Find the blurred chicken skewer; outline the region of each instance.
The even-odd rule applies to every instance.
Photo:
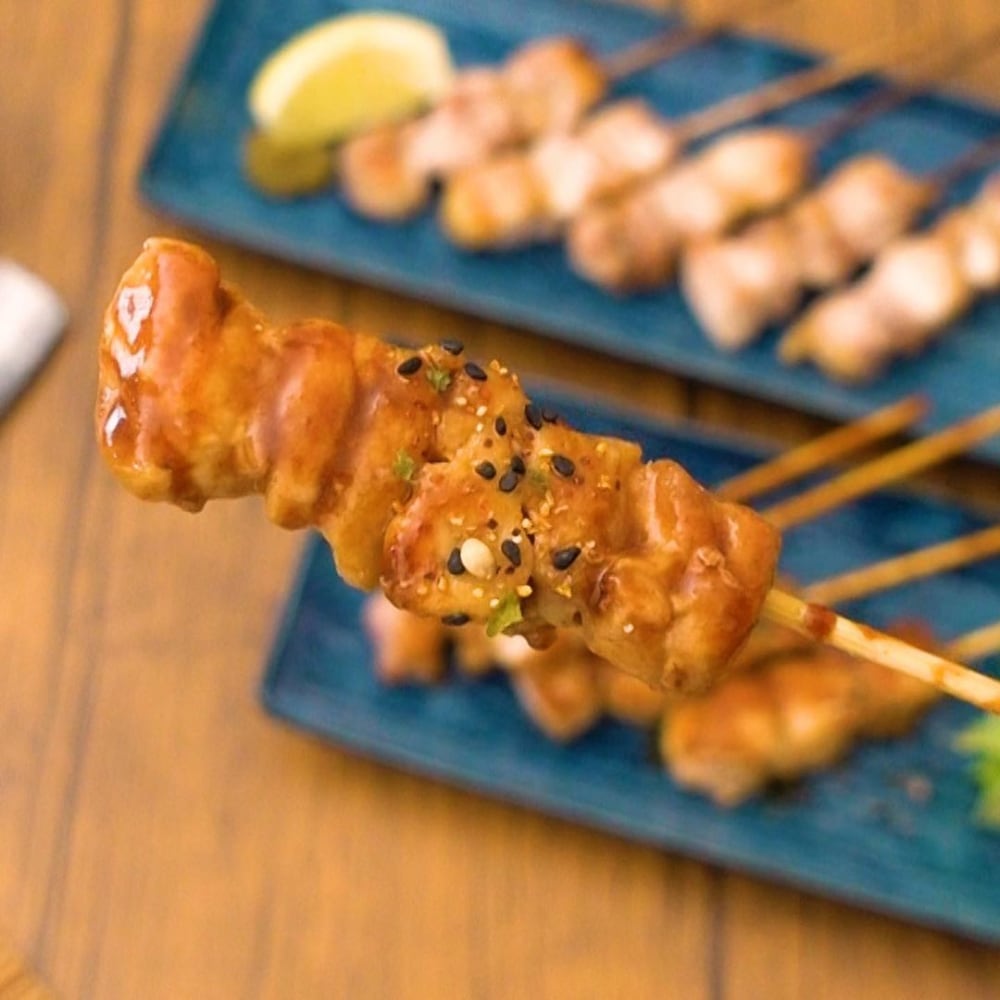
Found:
[[[566,236],[570,265],[583,278],[617,294],[658,288],[672,280],[679,257],[685,245],[724,234],[745,220],[779,209],[805,188],[813,173],[817,152],[873,117],[886,113],[967,64],[969,60],[993,48],[1000,34],[999,28],[943,53],[938,49],[916,60],[903,82],[892,85],[809,129],[772,127],[741,130],[721,137],[699,153],[655,174],[605,202],[597,202],[573,219]],[[919,203],[926,195],[918,191],[908,194]],[[879,183],[891,186],[893,178],[880,177]]]
[[[837,381],[860,382],[877,377],[894,359],[919,354],[980,296],[1000,289],[1000,173],[989,178],[973,202],[950,210],[928,229],[890,242],[878,255],[869,271],[855,283],[831,292],[815,301],[791,327],[779,343],[779,358],[790,365],[810,361]]]
[[[355,210],[372,219],[399,220],[416,214],[428,204],[434,183],[462,168],[479,163],[507,147],[520,145],[540,136],[573,128],[607,93],[616,82],[706,42],[722,28],[721,22],[678,27],[601,60],[576,39],[560,36],[533,41],[518,49],[500,67],[472,67],[461,72],[449,94],[426,114],[414,120],[382,126],[347,141],[338,153],[339,178],[343,195]]]
[[[990,138],[928,177],[907,171],[882,154],[864,154],[847,161],[785,211],[755,223],[734,236],[697,241],[685,248],[681,258],[680,285],[689,307],[708,338],[718,347],[735,351],[751,344],[772,324],[788,319],[798,307],[807,291],[838,286],[895,239],[903,235],[961,177],[1000,157],[1000,135]]]
[[[503,249],[556,238],[564,227],[588,208],[666,170],[686,146],[700,138],[820,93],[872,70],[881,49],[872,45],[767,83],[676,120],[664,118],[640,100],[622,100],[600,109],[573,131],[547,135],[526,148],[510,151],[455,173],[444,185],[439,218],[446,236],[461,247],[474,250]],[[769,187],[771,174],[789,172],[785,160],[802,158],[799,149],[787,150],[788,142],[753,142],[764,150],[754,153],[742,148],[727,155],[717,166],[724,176],[738,175],[749,155],[768,158],[758,174]]]

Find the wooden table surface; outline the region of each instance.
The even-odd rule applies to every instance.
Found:
[[[72,307],[72,328],[53,362],[0,427],[0,927],[0,996],[35,995],[14,953],[64,997],[143,998],[246,997],[790,997],[968,998],[1000,995],[1000,952],[455,791],[339,752],[265,718],[255,696],[258,678],[302,538],[269,527],[255,501],[210,507],[199,517],[141,504],[117,487],[98,459],[91,426],[97,330],[116,278],[149,233],[177,231],[141,206],[135,192],[136,169],[177,71],[207,9],[207,0],[0,1],[0,250],[50,279]],[[376,329],[404,330],[416,340],[459,333],[477,355],[501,355],[530,373],[556,372],[660,414],[688,413],[798,441],[824,425],[637,368],[544,343],[536,337],[209,243],[229,275],[280,317],[316,313]],[[987,25],[996,0],[793,0],[754,22],[773,34],[836,50],[879,33],[891,50],[893,31],[917,22],[946,40]],[[965,82],[1000,102],[999,59],[972,67]],[[960,468],[953,475],[996,492],[997,474]],[[689,8],[704,15],[719,6],[702,1]]]

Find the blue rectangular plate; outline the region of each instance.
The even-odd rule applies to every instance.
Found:
[[[984,940],[1000,943],[1000,837],[971,825],[974,791],[966,761],[951,750],[955,734],[975,716],[967,706],[951,701],[940,704],[912,737],[890,743],[862,745],[842,766],[803,782],[800,793],[762,799],[728,812],[679,789],[651,759],[648,735],[609,721],[567,748],[549,742],[524,718],[503,678],[474,681],[458,677],[443,686],[386,688],[373,677],[371,648],[358,622],[364,595],[347,588],[337,577],[325,542],[315,537],[309,543],[263,680],[263,698],[271,712],[352,750],[419,773],[627,837]],[[985,523],[969,511],[915,495],[882,493],[788,534],[782,568],[803,582],[974,530]],[[935,624],[944,639],[996,619],[1000,593],[1000,564],[996,561],[907,586],[846,609],[878,625],[915,614]],[[715,483],[759,461],[762,455],[748,446],[711,437],[688,426],[655,425],[551,393],[545,399],[581,429],[636,439],[649,457],[668,456],[682,462],[701,482]],[[926,778],[934,791],[928,802],[913,801],[906,793],[908,777]]]
[[[774,337],[736,356],[719,354],[702,337],[676,290],[622,301],[591,288],[571,273],[558,245],[491,257],[462,254],[441,237],[431,212],[401,227],[369,223],[350,213],[335,193],[289,202],[272,201],[251,190],[240,173],[240,146],[249,125],[245,96],[250,79],[264,58],[293,33],[325,16],[362,6],[352,0],[220,0],[204,30],[142,171],[141,188],[151,203],[203,230],[260,251],[543,332],[557,338],[838,419],[849,419],[917,389],[928,393],[936,407],[925,428],[938,427],[1000,401],[1000,300],[979,304],[931,353],[897,367],[884,381],[864,390],[836,387],[811,370],[782,368],[773,357]],[[643,12],[573,0],[509,0],[471,5],[461,0],[396,0],[379,6],[417,12],[445,29],[458,64],[496,60],[528,37],[569,31],[592,41],[598,51],[611,51],[662,28],[665,22]],[[805,65],[802,55],[754,40],[726,38],[667,62],[617,87],[616,94],[643,95],[665,113],[677,115]],[[857,152],[878,147],[914,170],[932,169],[1000,128],[1000,116],[967,103],[931,95],[873,121],[822,152],[823,169]],[[796,105],[773,119],[807,126],[850,104],[873,85],[865,80]],[[1000,462],[1000,439],[980,447],[979,456]],[[954,193],[964,198],[974,190],[974,178]]]

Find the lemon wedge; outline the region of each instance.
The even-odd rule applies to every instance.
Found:
[[[392,13],[369,12],[338,16],[322,22],[293,37],[265,61],[251,83],[248,98],[250,111],[258,128],[274,142],[291,146],[313,146],[337,141],[361,130],[414,114],[443,95],[453,80],[453,67],[446,41],[439,29],[420,19]]]

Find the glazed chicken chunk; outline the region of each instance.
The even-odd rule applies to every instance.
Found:
[[[771,585],[779,548],[778,532],[747,508],[719,501],[670,460],[644,462],[635,443],[576,432],[527,398],[516,376],[497,361],[481,368],[453,342],[418,350],[396,347],[319,319],[274,326],[235,289],[221,282],[217,264],[200,248],[178,241],[152,239],[126,273],[108,308],[101,344],[96,429],[102,454],[121,481],[137,495],[197,510],[212,498],[262,493],[268,518],[287,528],[315,527],[328,538],[341,576],[355,587],[382,588],[395,605],[456,625],[473,621],[545,644],[556,627],[576,628],[591,651],[659,688],[699,690],[717,681],[752,629]]]

